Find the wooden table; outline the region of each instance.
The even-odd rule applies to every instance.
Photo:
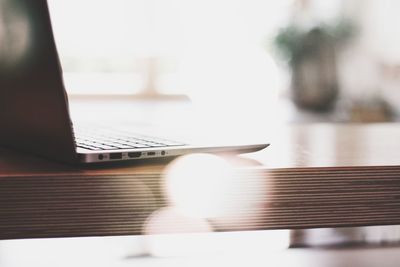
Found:
[[[231,164],[231,177],[225,179],[221,187],[232,188],[227,191],[218,191],[202,188],[204,194],[191,201],[203,202],[204,206],[225,205],[230,201],[227,213],[206,213],[202,218],[216,231],[272,229],[306,229],[304,228],[400,224],[400,141],[400,125],[394,124],[357,125],[310,124],[306,125],[278,126],[268,132],[271,147],[257,153],[227,158]],[[146,229],[150,216],[175,207],[166,195],[164,188],[165,180],[165,169],[169,162],[138,163],[88,167],[66,165],[9,150],[0,149],[0,238],[61,237],[141,234]],[[161,221],[153,223],[151,229],[158,233],[181,231],[202,231],[201,228],[187,227],[188,213],[181,217],[168,217],[169,222]],[[193,172],[193,177],[200,170],[208,166],[199,166]],[[215,198],[216,204],[210,202],[211,197]],[[213,187],[214,183],[210,181],[207,185]]]

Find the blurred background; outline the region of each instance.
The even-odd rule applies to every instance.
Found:
[[[377,122],[398,120],[398,113],[400,74],[399,30],[397,26],[400,2],[392,0],[286,0],[278,1],[256,0],[215,0],[211,1],[177,0],[121,0],[109,1],[101,0],[72,1],[50,0],[51,13],[68,91],[72,95],[144,95],[152,97],[175,96],[188,96],[193,102],[218,107],[223,100],[225,108],[235,111],[239,105],[252,116],[288,122],[330,121],[339,122]],[[272,118],[268,117],[269,113],[281,114]]]

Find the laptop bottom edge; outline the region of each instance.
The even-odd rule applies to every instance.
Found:
[[[149,159],[159,159],[163,158],[176,157],[188,154],[197,153],[212,153],[216,154],[221,153],[229,153],[240,154],[254,152],[261,150],[269,146],[269,144],[253,144],[251,145],[226,146],[204,147],[188,146],[166,147],[132,150],[103,150],[95,152],[91,151],[87,153],[78,151],[78,158],[80,163],[93,163],[110,162],[129,161]]]

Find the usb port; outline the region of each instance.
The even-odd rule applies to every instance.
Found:
[[[154,156],[157,154],[154,152],[148,152],[147,155],[150,156]]]
[[[142,152],[129,152],[128,155],[129,158],[139,158],[142,154]]]
[[[114,160],[118,159],[122,159],[122,153],[111,153],[110,155],[110,159]]]

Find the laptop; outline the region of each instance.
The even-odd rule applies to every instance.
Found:
[[[2,0],[0,6],[0,144],[5,146],[32,153],[54,160],[72,163],[95,163],[117,161],[151,159],[167,157],[174,157],[190,153],[222,153],[226,152],[245,153],[260,150],[268,146],[268,143],[248,144],[212,144],[189,143],[172,138],[160,136],[160,132],[154,135],[145,134],[132,130],[118,130],[115,126],[109,127],[103,124],[100,128],[96,126],[74,125],[70,116],[67,96],[63,81],[62,70],[55,43],[47,0]]]

